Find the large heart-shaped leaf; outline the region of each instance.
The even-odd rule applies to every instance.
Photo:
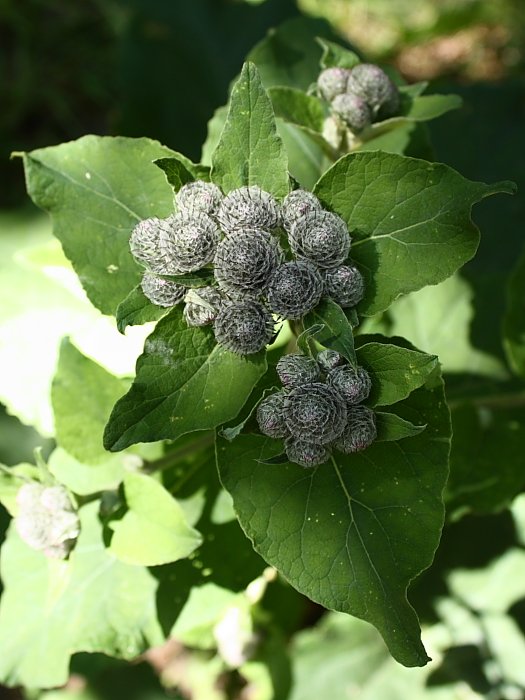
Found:
[[[470,210],[474,203],[496,192],[514,193],[513,183],[502,182],[491,185],[469,181],[447,166],[387,153],[373,152],[350,154],[342,158],[320,179],[315,188],[316,195],[345,220],[354,239],[351,255],[365,276],[366,284],[365,296],[358,308],[363,315],[372,315],[385,309],[400,295],[443,281],[474,255],[479,241],[479,232],[470,219]]]
[[[440,378],[435,372],[427,383],[396,407],[401,416],[416,425],[428,425],[422,434],[393,443],[377,442],[364,452],[346,456],[334,452],[331,462],[306,471],[293,464],[262,465],[259,460],[270,458],[282,450],[279,441],[253,435],[240,435],[232,444],[219,438],[217,444],[218,467],[223,484],[233,497],[235,509],[241,525],[259,553],[301,592],[324,606],[366,619],[378,628],[396,659],[407,666],[424,665],[428,659],[421,643],[417,616],[407,600],[406,591],[410,581],[431,563],[440,535],[444,513],[441,495],[447,476],[450,438],[450,422]]]

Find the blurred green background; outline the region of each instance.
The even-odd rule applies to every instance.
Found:
[[[525,9],[523,0],[190,0],[84,0],[80,3],[55,0],[0,0],[0,244],[5,253],[0,261],[0,274],[5,273],[6,253],[48,233],[48,224],[27,200],[19,159],[10,160],[10,153],[56,144],[89,133],[152,137],[198,161],[208,122],[215,109],[226,102],[229,85],[240,69],[245,56],[270,28],[302,12],[329,26],[371,60],[392,63],[408,81],[432,80],[436,91],[462,94],[466,106],[429,125],[436,159],[448,163],[469,178],[487,181],[512,178],[521,189],[517,197],[484,202],[476,210],[476,219],[485,232],[478,257],[463,270],[474,291],[474,317],[471,332],[477,348],[502,356],[499,331],[504,303],[503,283],[523,248],[525,211]],[[88,661],[80,656],[76,661],[71,698],[167,698],[150,666],[143,663],[134,667],[93,657]],[[35,445],[51,446],[32,428],[25,426],[0,407],[0,462],[9,465],[30,459]],[[92,689],[83,693],[83,673],[92,679]],[[0,689],[0,698],[19,698],[18,693]]]

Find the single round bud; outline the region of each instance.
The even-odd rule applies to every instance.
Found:
[[[345,93],[336,97],[332,103],[332,107],[333,111],[353,132],[358,133],[362,131],[372,123],[372,113],[367,103],[360,96],[350,93]]]
[[[329,349],[325,349],[319,353],[317,357],[317,361],[322,371],[326,373],[330,372],[333,369],[344,362],[344,359],[342,355],[336,351]]]
[[[234,236],[223,239],[218,246],[214,262],[215,270],[215,276],[220,286],[228,293],[234,295],[260,295],[267,287],[270,279],[282,258],[282,252],[277,241],[267,235],[264,231],[256,230],[239,232]]]
[[[346,265],[326,271],[324,293],[338,303],[342,308],[353,307],[363,298],[365,289],[364,278],[358,269],[354,266],[349,266]]]
[[[314,263],[320,268],[329,269],[341,265],[346,259],[350,251],[351,239],[346,224],[340,216],[330,212],[323,211],[305,215],[300,218],[292,225],[289,235],[289,240],[292,251],[296,257],[306,259]]]
[[[331,67],[322,71],[318,77],[317,84],[318,90],[322,97],[330,103],[338,94],[345,93],[350,72],[348,69],[337,67]]]
[[[282,203],[281,213],[282,217],[282,222],[285,229],[289,231],[292,224],[298,219],[307,214],[322,210],[321,204],[317,197],[311,192],[302,189],[298,189],[289,193]]]
[[[328,444],[338,437],[342,432],[346,424],[346,417],[347,411],[344,399],[330,387],[323,383],[317,382],[292,389],[285,399],[284,406],[285,422],[292,436],[296,438],[317,444]]]
[[[221,191],[217,185],[204,181],[199,180],[183,185],[177,193],[175,198],[179,211],[184,211],[191,214],[198,211],[211,215],[215,214],[222,200],[223,196]]]
[[[316,306],[320,301],[323,291],[323,280],[315,266],[307,261],[301,260],[293,262],[287,262],[279,266],[271,278],[267,291],[267,302],[270,309],[283,318],[294,320],[302,317]]]
[[[374,412],[366,406],[361,405],[352,407],[348,411],[347,425],[339,438],[335,441],[334,446],[343,453],[350,454],[363,450],[370,446],[377,436],[376,422]]]
[[[243,355],[256,353],[264,348],[270,341],[273,335],[274,329],[273,319],[269,311],[261,304],[252,300],[240,300],[225,304],[219,312],[215,320],[214,329],[216,339],[219,344],[231,351]]]
[[[130,246],[131,252],[135,259],[147,267],[152,271],[161,274],[166,272],[167,268],[165,258],[160,246],[160,238],[162,230],[168,232],[170,228],[168,220],[152,217],[139,222],[134,228],[131,234],[130,241]]]
[[[356,95],[364,100],[372,110],[373,120],[381,111],[383,118],[394,115],[398,112],[400,104],[400,98],[398,88],[383,70],[377,66],[373,64],[362,63],[354,67],[350,72],[347,85],[347,92]]]
[[[217,218],[221,227],[226,234],[233,234],[246,229],[261,229],[268,232],[278,227],[280,220],[280,214],[278,204],[271,194],[267,193],[257,186],[246,186],[232,191],[223,199],[217,213]]]
[[[270,395],[261,401],[258,406],[256,416],[260,431],[265,435],[274,438],[282,438],[288,436],[288,430],[284,420],[283,409],[285,396],[283,391],[279,391]]]
[[[327,379],[328,384],[343,397],[348,405],[354,405],[363,401],[369,396],[372,386],[371,378],[367,371],[362,367],[358,367],[355,369],[349,365],[342,365],[335,368],[329,372]]]
[[[317,363],[314,359],[304,355],[294,354],[289,354],[281,357],[276,366],[276,370],[280,380],[285,387],[289,389],[319,381],[320,377],[320,371]]]
[[[209,286],[190,290],[185,297],[186,302],[183,313],[184,318],[189,326],[203,326],[212,323],[215,319],[224,301],[224,297],[218,289],[214,287]]]
[[[154,305],[165,307],[171,307],[181,302],[186,292],[186,288],[170,280],[165,279],[155,274],[149,272],[145,272],[141,282],[141,287],[144,294]]]
[[[330,450],[324,445],[307,442],[303,440],[295,438],[290,438],[284,442],[286,454],[290,462],[295,463],[305,468],[311,468],[324,463],[330,458]]]
[[[178,274],[196,271],[213,261],[221,235],[220,229],[210,216],[201,212],[195,212],[191,216],[186,212],[178,212],[167,219],[169,226],[161,231],[160,238],[160,246],[168,272],[164,274]]]

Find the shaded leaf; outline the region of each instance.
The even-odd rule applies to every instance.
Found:
[[[507,291],[507,306],[503,324],[504,344],[509,361],[514,370],[525,379],[525,255],[523,255],[516,266],[509,281]]]
[[[160,320],[145,344],[144,352],[137,362],[137,376],[130,390],[114,407],[105,432],[104,441],[108,449],[116,451],[138,442],[150,442],[163,439],[174,439],[189,432],[213,428],[235,417],[246,401],[253,387],[266,370],[265,351],[249,356],[236,355],[217,345],[211,328],[188,327],[182,317],[182,310],[177,307]]]
[[[239,80],[235,84],[232,91],[227,118],[218,143],[212,157],[211,179],[225,192],[244,186],[257,185],[280,199],[289,192],[288,163],[286,154],[281,140],[277,135],[274,115],[270,100],[262,84],[257,68],[252,64],[248,63],[243,66]]]
[[[337,351],[346,358],[351,365],[355,366],[356,360],[356,356],[354,348],[354,339],[352,327],[345,314],[339,305],[329,298],[325,298],[320,303],[313,311],[306,315],[304,322],[306,326],[321,325],[322,329],[315,333],[315,340],[326,347]]]
[[[325,116],[325,110],[319,98],[294,88],[277,86],[269,89],[268,91],[276,117],[280,118],[287,122],[305,127],[313,131],[321,132],[323,128],[323,123]]]
[[[54,235],[60,240],[92,303],[104,313],[113,315],[118,304],[140,280],[140,270],[129,252],[129,239],[131,231],[140,220],[153,216],[166,217],[173,211],[173,193],[163,175],[150,161],[160,157],[173,155],[171,150],[148,138],[137,139],[85,136],[79,140],[48,148],[36,150],[23,155],[28,192],[35,203],[52,216]]]
[[[403,419],[395,414],[382,412],[375,412],[378,435],[377,434],[377,441],[384,442],[397,441],[406,438],[418,435],[425,430],[426,425],[415,425],[409,421]]]
[[[345,220],[354,239],[352,257],[366,278],[366,293],[358,308],[363,315],[372,315],[385,309],[399,296],[427,285],[438,283],[449,276],[474,255],[479,241],[479,232],[470,219],[470,210],[474,203],[496,192],[514,193],[514,185],[505,182],[489,185],[469,181],[447,166],[381,152],[350,154],[342,158],[320,179],[315,188],[315,194]]]
[[[397,408],[402,417],[415,423],[429,425],[423,433],[395,444],[375,443],[364,452],[348,456],[335,453],[330,463],[306,471],[294,464],[263,466],[257,460],[270,458],[279,452],[280,442],[257,436],[240,436],[234,443],[217,440],[217,456],[221,480],[232,496],[239,521],[258,552],[301,592],[326,607],[349,613],[372,622],[380,631],[395,658],[406,666],[425,665],[427,658],[420,641],[417,617],[406,599],[406,589],[411,579],[429,565],[438,543],[444,514],[441,493],[447,476],[450,435],[450,423],[441,381],[434,373],[425,387],[417,390]]]
[[[154,162],[165,174],[167,180],[176,193],[183,185],[195,180],[202,180],[209,181],[209,168],[199,164],[195,164],[178,152],[175,157],[158,158]]]
[[[130,472],[125,474],[123,484],[127,511],[121,519],[111,522],[110,526],[113,531],[109,551],[117,558],[125,563],[148,566],[154,566],[168,563],[188,557],[202,542],[200,534],[187,523],[183,510],[174,498],[155,480],[144,474]]]
[[[359,56],[355,53],[334,42],[321,38],[317,38],[317,41],[322,48],[323,51],[320,63],[322,69],[334,67],[340,67],[350,69],[361,62]]]

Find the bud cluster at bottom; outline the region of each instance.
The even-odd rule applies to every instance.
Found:
[[[333,449],[349,454],[366,449],[377,437],[375,413],[361,403],[368,398],[372,385],[369,373],[362,367],[351,367],[340,354],[332,350],[323,350],[316,359],[297,354],[282,356],[275,369],[283,385],[283,389],[263,399],[257,409],[257,421],[261,432],[269,437],[284,439],[285,449],[289,461],[306,468],[323,464],[329,459]]]

